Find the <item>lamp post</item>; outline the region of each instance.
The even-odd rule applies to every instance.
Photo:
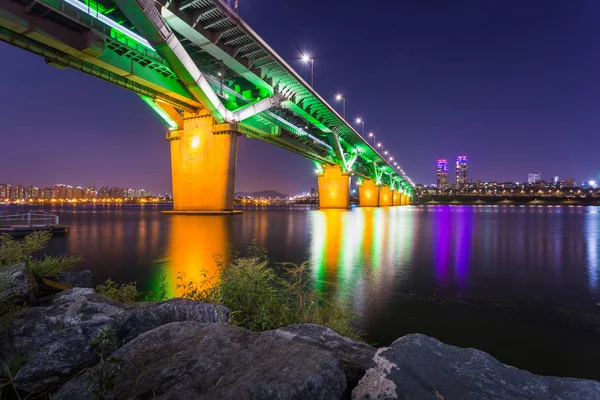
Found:
[[[368,135],[368,136],[373,138],[373,146],[375,146],[376,137],[375,133],[371,132]]]
[[[344,121],[346,118],[346,100],[344,96],[343,98],[343,95],[338,93],[337,95],[336,93],[336,100],[338,101],[342,101],[343,107],[343,115]]]
[[[380,150],[383,151],[383,146],[381,142],[379,142],[378,144],[377,142],[377,147],[382,149]]]
[[[308,63],[311,64],[311,87],[315,88],[314,87],[314,59],[310,54],[306,53],[305,53],[301,55],[301,59],[304,63]]]
[[[364,136],[364,120],[362,118],[358,117],[357,119],[356,117],[356,123],[357,123],[361,124],[362,128],[361,133],[362,136]]]

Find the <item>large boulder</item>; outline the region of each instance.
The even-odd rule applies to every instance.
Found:
[[[110,345],[114,350],[139,334],[175,320],[191,320],[209,323],[226,320],[228,312],[220,307],[189,300],[174,299],[154,304],[128,305],[112,301],[90,289],[82,288],[74,288],[62,292],[52,298],[49,306],[27,308],[17,314],[5,333],[0,344],[0,361],[7,362],[16,357],[23,359],[23,365],[14,377],[14,387],[26,393],[41,393],[58,385],[83,369],[95,365],[98,361],[98,347],[94,340],[102,329],[108,329],[114,337]]]
[[[365,343],[354,340],[340,335],[331,329],[319,325],[309,324],[296,324],[270,331],[265,332],[264,334],[271,335],[321,348],[329,351],[342,362],[347,381],[347,390],[350,392],[364,375],[367,369],[375,366],[373,359],[377,349]]]
[[[545,399],[564,400],[589,399],[600,399],[600,382],[577,379],[539,376],[526,371],[505,365],[486,353],[478,350],[447,345],[433,338],[419,334],[411,334],[395,340],[390,347],[382,348],[377,351],[374,359],[376,367],[369,369],[352,393],[352,399],[430,399],[434,400],[447,399]]]
[[[65,400],[72,399],[95,399],[99,393],[106,399],[197,399],[214,400],[273,399],[287,400],[302,399],[339,399],[345,388],[345,378],[341,364],[331,353],[311,346],[225,324],[203,324],[195,322],[181,322],[166,325],[140,335],[113,354],[114,360],[106,366],[106,375],[111,377],[114,387],[100,386],[98,380],[100,365],[77,376],[60,388],[53,398]]]
[[[92,274],[90,270],[81,270],[79,271],[64,271],[59,273],[54,277],[52,278],[54,281],[68,285],[72,287],[89,288],[93,288],[92,281]]]
[[[209,304],[197,301],[180,298],[175,298],[170,300],[154,303],[142,303],[131,310],[121,327],[121,336],[124,342],[128,341],[147,331],[172,322],[193,321],[204,323],[226,323],[229,319],[230,310],[223,306]]]
[[[0,268],[0,303],[5,304],[13,304],[18,305],[27,304],[31,305],[35,303],[36,286],[36,282],[29,268],[25,264],[21,263],[10,266]]]

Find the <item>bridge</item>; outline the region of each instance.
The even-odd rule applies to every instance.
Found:
[[[234,190],[238,140],[241,135],[262,140],[300,155],[314,162],[317,174],[320,208],[348,208],[351,175],[358,180],[359,206],[392,206],[409,204],[415,189],[403,171],[393,165],[373,147],[308,84],[222,0],[73,0],[2,0],[0,7],[0,40],[44,57],[46,63],[59,69],[72,68],[136,92],[168,125],[167,140],[170,146],[174,212],[233,212]]]

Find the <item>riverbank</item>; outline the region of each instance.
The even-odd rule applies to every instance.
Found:
[[[502,205],[506,206],[515,205],[529,205],[570,206],[600,206],[600,197],[586,197],[544,196],[502,196],[468,195],[437,195],[433,196],[416,196],[413,201],[413,205]]]
[[[12,389],[24,396],[64,399],[178,398],[285,399],[360,399],[415,398],[423,399],[538,398],[551,399],[600,398],[600,382],[539,376],[504,365],[484,352],[445,345],[432,337],[416,334],[400,337],[389,346],[377,348],[339,335],[329,329],[315,325],[300,324],[260,333],[228,325],[229,309],[192,300],[178,299],[142,304],[124,304],[112,301],[88,288],[59,288],[54,284],[42,291],[25,266],[7,268],[12,278],[10,287],[0,292],[2,299],[20,297],[33,305],[17,313],[2,333],[0,356],[2,363],[3,395],[16,397]],[[89,283],[89,274],[80,274],[80,281],[71,283]],[[57,293],[47,294],[52,286]]]

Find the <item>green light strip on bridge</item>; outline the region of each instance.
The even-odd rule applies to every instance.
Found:
[[[179,128],[177,122],[170,117],[160,106],[156,104],[152,98],[146,96],[140,95],[143,101],[147,103],[167,124],[170,130],[176,130]]]
[[[89,6],[77,0],[61,0],[67,3],[86,13],[87,14],[105,24],[127,36],[150,49],[154,51],[154,49],[147,40],[135,33],[124,27],[102,14],[100,10],[97,11],[91,7],[91,2],[88,2]]]

